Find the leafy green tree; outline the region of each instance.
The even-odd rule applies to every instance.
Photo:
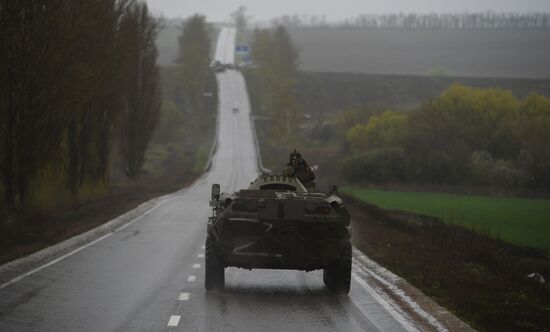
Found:
[[[285,28],[279,25],[273,33],[273,47],[272,66],[274,70],[275,80],[280,81],[289,80],[294,81],[297,75],[299,63],[299,55],[297,50],[292,41],[290,36]]]
[[[277,145],[286,150],[296,147],[299,141],[299,130],[302,114],[301,106],[297,98],[293,92],[289,87],[278,84],[273,90],[269,105],[272,112],[271,120],[272,124],[270,133],[270,137],[272,144]]]
[[[256,30],[251,53],[254,61],[258,66],[257,74],[263,87],[261,91],[268,91],[262,97],[262,104],[266,106],[267,113],[271,115],[272,121],[270,136],[272,144],[287,150],[295,146],[299,140],[299,131],[302,115],[302,108],[296,95],[296,82],[299,60],[298,53],[286,29],[280,26],[273,30]]]
[[[367,125],[357,124],[348,131],[347,138],[353,151],[358,152],[366,152],[372,149],[384,147],[397,147],[401,146],[406,138],[407,130],[407,116],[404,112],[387,111],[380,115],[371,117]]]
[[[529,177],[531,185],[538,188],[550,189],[550,99],[538,94],[533,94],[526,98],[522,105],[520,125],[521,151],[519,155],[519,160]]]
[[[520,101],[509,92],[497,89],[477,89],[455,84],[437,98],[426,103],[411,114],[409,124],[411,134],[406,141],[407,149],[420,179],[437,182],[456,182],[468,177],[469,158],[473,150],[487,151],[494,157],[508,159],[518,154],[518,143],[514,128],[518,118]]]
[[[272,38],[273,40],[272,32],[267,29],[254,29],[254,37],[252,41],[251,48],[251,55],[254,61],[260,68],[265,70],[269,69],[272,54],[271,53],[271,46],[273,43]]]
[[[520,102],[511,92],[498,89],[476,89],[457,84],[454,84],[439,97],[433,101],[435,113],[435,120],[443,123],[453,136],[462,138],[471,148],[489,151],[493,156],[514,155],[517,150],[517,144],[514,129],[519,117]]]
[[[346,136],[348,132],[353,126],[358,125],[367,125],[367,124],[372,116],[378,115],[392,109],[388,107],[383,105],[355,105],[357,106],[350,107],[339,112],[334,118],[336,133],[341,140],[346,140]]]

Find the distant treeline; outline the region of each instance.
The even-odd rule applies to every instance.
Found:
[[[133,179],[138,176],[144,162],[144,153],[156,125],[160,109],[159,78],[155,40],[160,24],[152,15],[144,2],[127,0],[47,0],[21,1],[1,0],[0,5],[0,165],[2,176],[0,189],[9,208],[33,204],[57,206],[56,199],[61,197],[68,201],[95,195],[105,189],[109,174],[115,171]]]
[[[286,15],[271,21],[274,26],[282,25],[289,28],[308,27],[380,29],[450,29],[455,30],[478,29],[550,29],[550,13],[537,12],[527,13],[499,13],[488,11],[489,12],[471,13],[432,13],[426,14],[406,13],[400,13],[380,15],[370,14],[363,14],[337,22],[327,22],[324,16],[312,16]]]

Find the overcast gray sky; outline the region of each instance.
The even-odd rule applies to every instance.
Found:
[[[412,12],[422,13],[429,12],[451,12],[476,11],[517,12],[540,11],[550,12],[550,0],[339,0],[335,1],[313,0],[146,0],[155,14],[162,14],[166,17],[186,17],[196,13],[200,13],[206,15],[210,21],[220,21],[227,20],[231,12],[241,5],[247,7],[249,15],[255,20],[266,20],[286,14],[326,15],[326,19],[332,21],[367,13]]]

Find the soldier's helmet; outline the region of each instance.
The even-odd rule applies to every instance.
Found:
[[[294,151],[290,153],[289,158],[290,161],[302,159],[301,156],[301,155],[295,148]]]
[[[294,167],[298,166],[299,163],[300,165],[300,161],[303,160],[300,153],[299,153],[295,148],[294,151],[290,153],[289,158],[289,165]]]

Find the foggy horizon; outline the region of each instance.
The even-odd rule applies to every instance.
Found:
[[[435,0],[395,0],[391,2],[380,0],[366,2],[359,0],[347,0],[339,1],[337,5],[326,2],[320,3],[307,0],[281,0],[274,3],[270,1],[234,0],[223,1],[219,0],[204,1],[199,3],[189,1],[167,0],[146,0],[154,15],[161,15],[167,18],[184,18],[197,13],[204,15],[211,21],[229,21],[230,13],[236,10],[241,5],[247,7],[247,13],[253,21],[265,21],[285,15],[324,16],[327,21],[337,21],[363,14],[384,14],[401,12],[406,13],[451,13],[474,12],[515,12],[519,13],[536,12],[550,12],[550,2],[542,0],[528,0],[520,2],[512,0],[499,1],[495,0],[474,0],[454,1],[450,4]]]

